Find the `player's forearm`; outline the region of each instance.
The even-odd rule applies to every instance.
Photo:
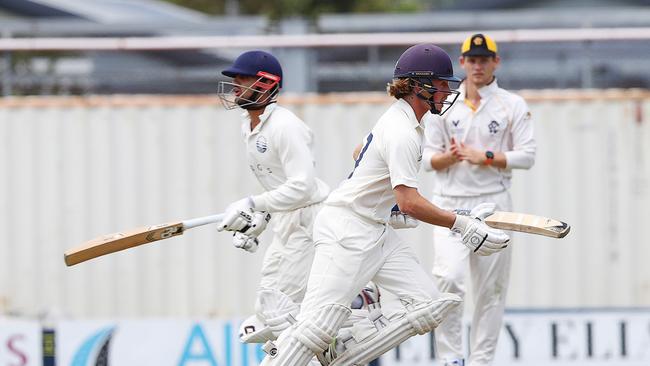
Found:
[[[507,165],[507,158],[505,153],[501,152],[494,152],[494,157],[493,161],[491,165],[497,168],[505,169]]]
[[[430,159],[430,165],[433,170],[441,170],[446,169],[458,161],[451,152],[447,151],[446,153],[433,154]]]
[[[357,145],[353,151],[353,152],[352,156],[355,161],[357,160],[359,155],[362,148],[362,144],[358,144],[360,145]]]
[[[434,205],[419,194],[415,188],[399,186],[394,189],[394,191],[400,211],[418,220],[434,225],[450,228],[453,226],[456,216],[454,213],[441,209]]]
[[[434,225],[450,228],[453,226],[456,216],[455,214],[449,211],[443,210],[434,205],[422,197],[421,200],[417,200],[411,210],[413,212],[407,214],[418,220]]]
[[[291,211],[305,206],[309,204],[314,189],[316,189],[316,183],[314,179],[289,179],[283,184],[277,188],[252,197],[256,210],[272,212],[285,211]]]

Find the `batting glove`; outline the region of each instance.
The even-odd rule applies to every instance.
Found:
[[[249,236],[256,237],[260,235],[266,228],[271,218],[271,214],[265,211],[254,211],[252,215],[252,219],[250,224],[250,228],[242,232]]]
[[[262,211],[254,211],[254,203],[250,197],[246,197],[231,204],[227,207],[224,213],[224,217],[217,229],[219,231],[235,231],[240,232],[249,236],[256,237],[265,229],[271,217],[269,213]]]
[[[475,207],[470,213],[473,217],[461,215],[457,213],[455,222],[451,230],[461,234],[462,243],[475,253],[482,256],[490,255],[506,248],[509,241],[509,236],[503,231],[489,227],[482,221],[487,217],[493,213],[496,206],[493,204],[482,204]]]
[[[259,247],[259,243],[258,239],[236,231],[233,235],[233,245],[237,248],[239,248],[251,253],[255,253]]]
[[[396,204],[391,211],[391,215],[389,219],[389,225],[395,229],[413,228],[418,227],[419,221],[408,215],[400,211],[398,206]]]
[[[494,203],[483,203],[474,207],[470,212],[470,216],[478,219],[482,221],[489,216],[493,214],[496,209],[496,204]]]

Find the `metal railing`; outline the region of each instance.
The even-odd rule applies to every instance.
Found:
[[[0,38],[0,51],[90,51],[97,50],[112,51],[183,50],[229,48],[309,48],[365,46],[391,46],[408,45],[427,42],[444,45],[461,43],[467,36],[468,32],[406,32],[402,33],[351,33],[283,35],[197,36],[112,37],[35,38]],[[607,28],[549,29],[491,30],[489,34],[499,42],[553,42],[586,41],[639,40],[650,40],[650,26],[639,28]]]

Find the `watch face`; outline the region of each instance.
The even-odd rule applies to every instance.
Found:
[[[491,159],[495,158],[494,157],[494,153],[490,151],[486,151],[486,158]]]

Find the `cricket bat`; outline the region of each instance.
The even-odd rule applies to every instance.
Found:
[[[167,223],[146,227],[142,227],[122,232],[115,233],[98,237],[84,243],[78,247],[69,250],[64,253],[64,261],[67,266],[72,266],[101,256],[157,241],[162,240],[181,235],[187,230],[199,226],[220,222],[224,214],[218,214],[177,222]]]
[[[496,211],[485,219],[485,223],[491,227],[503,230],[508,230],[546,236],[556,238],[563,238],[570,232],[570,226],[565,222],[540,216],[530,214],[500,211]]]
[[[500,211],[496,211],[484,220],[488,226],[499,229],[534,234],[556,238],[563,238],[570,232],[570,226],[565,222],[541,216],[531,214]],[[471,211],[467,209],[456,209],[454,212],[461,215],[469,216]]]

